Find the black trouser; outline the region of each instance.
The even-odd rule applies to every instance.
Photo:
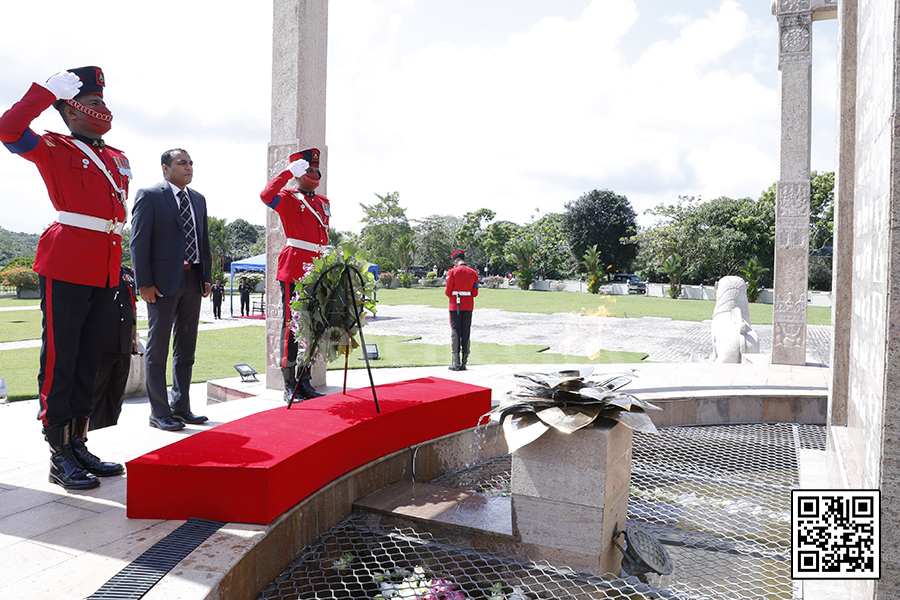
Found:
[[[222,302],[220,298],[218,301],[214,300],[213,301],[213,308],[214,318],[221,319],[221,306]]]
[[[460,351],[462,354],[462,362],[466,362],[470,351],[470,333],[472,318],[472,311],[450,311],[452,355],[453,364],[459,364]]]
[[[246,314],[246,315],[250,316],[250,304],[249,293],[245,294],[241,294],[240,299],[240,311],[242,316]]]
[[[170,416],[173,409],[180,412],[190,412],[190,400],[189,393],[194,362],[202,295],[201,284],[201,269],[184,270],[179,290],[173,295],[157,297],[156,302],[147,304],[149,325],[149,332],[145,357],[147,389],[152,415],[156,417]],[[173,384],[171,392],[171,408],[167,392],[166,371],[170,337],[174,330],[172,370],[173,374]]]
[[[282,323],[281,332],[281,352],[280,367],[285,368],[293,367],[297,364],[298,348],[298,343],[291,329],[291,322],[292,318],[291,307],[292,298],[294,293],[294,284],[282,281],[279,281],[281,292]]]
[[[131,353],[116,353],[102,352],[95,385],[93,400],[93,409],[89,426],[90,430],[116,425],[122,409],[124,394],[130,370],[132,357]]]
[[[43,330],[38,379],[39,393],[39,418],[45,426],[60,426],[76,418],[90,417],[93,409],[92,399],[105,331],[116,288],[89,286],[39,276]]]

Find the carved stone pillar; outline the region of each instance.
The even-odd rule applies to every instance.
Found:
[[[303,148],[318,147],[321,151],[323,178],[318,192],[327,196],[327,149],[325,145],[325,108],[328,11],[328,0],[274,0],[271,139],[268,146],[267,181],[288,167],[288,155]],[[267,388],[276,389],[282,387],[282,376],[279,368],[280,352],[280,332],[282,321],[281,296],[279,284],[276,278],[278,256],[285,243],[285,236],[278,215],[273,211],[268,211],[266,226],[267,257],[266,272],[266,374]],[[324,366],[320,365],[313,372],[313,384],[320,387],[325,381]]]
[[[811,84],[812,13],[809,0],[779,0],[777,11],[779,26],[779,56],[781,117],[780,178],[776,185],[776,227],[772,364],[804,365],[806,361],[806,338],[810,193],[811,118]]]

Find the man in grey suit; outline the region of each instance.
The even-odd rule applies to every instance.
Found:
[[[187,187],[193,177],[193,162],[185,150],[178,148],[164,152],[161,161],[165,181],[152,187],[139,190],[134,203],[130,247],[136,283],[140,297],[148,303],[149,333],[145,356],[147,389],[151,407],[150,426],[169,431],[181,430],[187,424],[198,424],[207,421],[207,417],[191,413],[189,393],[202,298],[207,297],[211,290],[211,254],[208,234],[206,202],[203,195]],[[170,404],[167,392],[165,371],[170,337],[174,327],[173,382]]]

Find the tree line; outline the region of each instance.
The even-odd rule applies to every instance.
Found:
[[[349,242],[366,250],[369,258],[383,271],[405,272],[415,264],[442,271],[451,267],[450,254],[454,249],[465,249],[469,264],[483,274],[498,275],[516,274],[519,279],[585,279],[598,284],[618,272],[635,273],[647,282],[670,282],[676,272],[680,283],[712,285],[724,275],[742,275],[749,261],[754,261],[761,286],[771,287],[774,265],[775,215],[775,183],[756,199],[720,197],[709,201],[694,196],[679,196],[673,203],[661,204],[645,212],[655,218],[652,226],[638,227],[636,213],[626,197],[607,189],[589,191],[566,204],[562,213],[536,211],[525,225],[496,219],[496,213],[487,207],[460,215],[434,214],[421,219],[409,219],[396,191],[379,196],[372,204],[359,203],[364,214],[360,233],[331,231],[331,244]],[[831,285],[831,249],[833,236],[834,172],[811,174],[810,255],[809,288],[828,291]],[[229,223],[224,219],[209,217],[214,277],[222,277],[232,261],[265,253],[265,227],[239,219]],[[39,235],[10,232],[0,227],[0,268],[15,257],[34,257]],[[130,263],[129,228],[123,234],[123,262]]]
[[[451,266],[450,253],[455,249],[466,250],[468,264],[483,274],[502,275],[515,273],[521,279],[592,279],[597,286],[618,272],[635,273],[648,282],[669,282],[677,271],[679,283],[712,285],[725,275],[743,275],[749,265],[762,286],[771,287],[774,267],[775,213],[775,183],[756,199],[720,197],[710,200],[680,195],[673,204],[661,204],[645,212],[655,218],[653,225],[638,227],[636,213],[627,198],[608,189],[592,190],[566,204],[562,213],[534,213],[526,225],[504,220],[495,221],[496,213],[485,207],[461,216],[434,214],[421,219],[409,219],[397,193],[375,194],[377,200],[370,204],[359,203],[364,213],[361,232],[333,232],[332,243],[349,242],[366,250],[370,261],[379,265],[380,271],[406,272],[413,264],[444,271]],[[810,255],[810,289],[831,289],[834,172],[811,174]]]

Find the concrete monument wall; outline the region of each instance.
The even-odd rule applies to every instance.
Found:
[[[288,167],[288,155],[305,148],[316,147],[321,150],[322,179],[317,193],[327,196],[327,149],[325,145],[325,119],[328,0],[274,0],[271,138],[268,146],[267,181]],[[282,388],[283,382],[279,367],[280,355],[280,332],[282,320],[281,295],[279,284],[275,277],[278,256],[285,243],[285,237],[278,215],[272,210],[267,212],[266,231],[267,250],[266,279],[266,374],[267,388]],[[320,365],[313,372],[313,386],[324,384],[324,366]],[[264,180],[260,185],[260,191],[265,186]]]
[[[845,582],[850,598],[900,598],[900,501],[900,285],[900,90],[900,0],[843,0],[840,9],[840,102],[839,150],[835,240],[836,244],[835,285],[849,287],[849,294],[839,292],[835,299],[835,349],[828,448],[833,452],[832,473],[835,487],[881,489],[881,580]]]

